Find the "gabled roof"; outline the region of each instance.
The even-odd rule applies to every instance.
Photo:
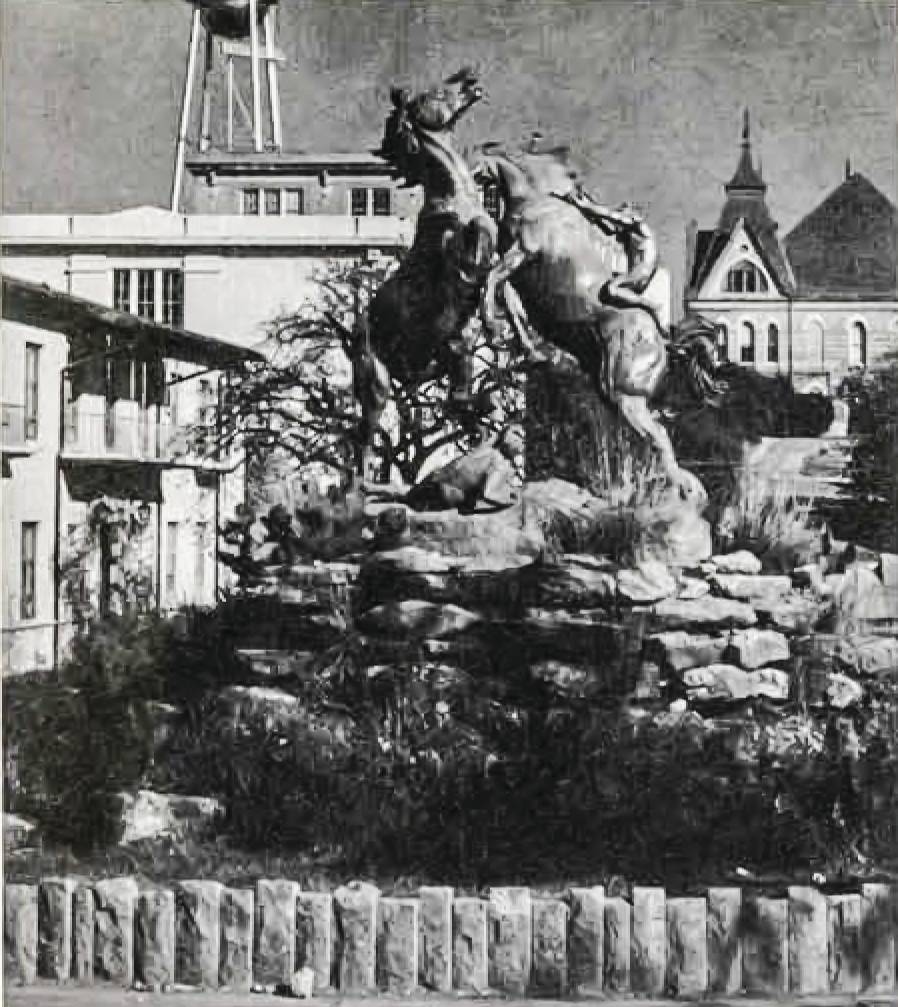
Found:
[[[695,253],[688,285],[688,292],[695,294],[707,280],[720,257],[729,245],[732,234],[740,223],[780,293],[792,293],[793,284],[789,266],[775,232],[768,231],[758,234],[747,220],[739,218],[726,228],[719,228],[697,231],[695,242]]]
[[[219,339],[167,326],[38,284],[7,275],[2,275],[2,317],[11,321],[73,336],[94,333],[106,334],[138,355],[158,353],[176,359],[212,367],[226,367],[247,359],[260,360],[265,359],[257,351],[229,343]]]
[[[820,204],[798,223],[785,239],[786,248],[796,279],[799,296],[811,298],[866,299],[892,299],[898,297],[898,252],[896,248],[896,207],[861,173],[852,173]]]

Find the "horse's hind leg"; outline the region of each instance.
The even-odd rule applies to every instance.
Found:
[[[639,436],[650,441],[659,452],[665,473],[674,480],[680,471],[671,440],[664,426],[652,415],[646,397],[630,395],[620,395],[616,400],[617,407],[624,419]]]

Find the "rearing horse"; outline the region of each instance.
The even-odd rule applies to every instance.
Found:
[[[445,82],[458,88],[437,87],[412,97],[407,91],[394,89],[391,96],[393,105],[378,152],[407,186],[423,186],[424,204],[418,216],[414,242],[395,273],[378,289],[354,334],[353,367],[355,392],[362,409],[361,439],[365,448],[370,447],[390,396],[390,378],[416,382],[447,372],[455,391],[464,380],[462,372],[464,357],[457,343],[466,324],[478,311],[481,294],[496,249],[497,227],[482,207],[479,189],[470,169],[455,147],[452,132],[457,120],[484,96],[474,77],[464,70]]]
[[[484,291],[482,310],[485,325],[496,328],[496,298],[508,283],[518,297],[505,299],[510,321],[522,340],[527,330],[516,300],[534,329],[546,341],[574,356],[600,395],[641,438],[648,439],[658,451],[665,473],[676,483],[683,478],[667,431],[651,412],[648,402],[658,389],[668,367],[670,352],[685,356],[697,390],[706,395],[713,384],[713,328],[703,320],[693,320],[681,327],[680,338],[672,345],[667,343],[651,313],[638,307],[623,308],[606,300],[608,285],[620,271],[619,253],[603,232],[563,197],[574,191],[573,175],[561,159],[552,155],[530,154],[514,160],[503,154],[484,154],[476,173],[494,182],[505,207],[498,234],[501,259],[490,273]]]

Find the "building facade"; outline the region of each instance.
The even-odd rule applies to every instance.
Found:
[[[696,231],[687,249],[685,309],[702,313],[717,323],[720,357],[767,373],[788,375],[800,391],[836,392],[842,379],[853,370],[877,368],[898,348],[898,278],[896,248],[896,214],[894,205],[863,176],[846,166],[845,180],[781,240],[766,203],[767,186],[753,162],[749,121],[746,111],[740,157],[735,174],[725,187],[725,202],[716,228]]]

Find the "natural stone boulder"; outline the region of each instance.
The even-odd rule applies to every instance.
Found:
[[[844,709],[850,706],[858,704],[864,697],[864,690],[861,685],[844,674],[833,673],[828,676],[826,691],[826,697],[829,705],[837,709]]]
[[[685,600],[670,598],[656,604],[651,610],[654,620],[663,626],[673,629],[680,628],[745,627],[754,626],[757,620],[753,608],[745,603],[728,599],[709,597],[696,600]]]
[[[850,633],[859,632],[891,632],[898,629],[898,589],[887,588],[871,569],[855,564],[846,571],[843,582],[834,593],[835,621],[834,629],[838,632]]]
[[[861,635],[857,634],[847,636],[818,633],[801,640],[798,646],[800,652],[825,665],[830,665],[857,675],[868,677],[877,677],[898,671],[898,638],[891,636]]]
[[[696,600],[707,596],[710,592],[710,586],[707,581],[696,577],[682,576],[679,581],[676,597],[683,600]]]
[[[768,664],[788,660],[790,656],[788,641],[784,635],[774,630],[761,630],[753,628],[732,632],[724,659],[731,660],[746,669],[755,669]]]
[[[411,599],[377,606],[364,614],[359,621],[360,627],[366,632],[381,634],[425,636],[431,638],[447,637],[464,632],[482,621],[479,615],[452,604],[443,604]]]
[[[726,636],[695,635],[682,630],[655,634],[649,638],[647,649],[650,656],[656,655],[664,667],[674,671],[682,671],[689,668],[718,663],[722,658],[728,644],[728,640]]]
[[[595,565],[583,563],[578,557],[566,556],[556,563],[541,563],[528,568],[524,580],[525,598],[530,604],[550,608],[566,608],[579,609],[606,606],[614,600],[616,584],[612,564],[594,559]]]
[[[747,550],[742,550],[725,554],[716,554],[711,556],[710,563],[716,572],[724,574],[735,574],[756,575],[761,573],[762,567],[761,560]]]
[[[791,594],[778,598],[758,598],[752,602],[758,614],[767,623],[777,629],[794,633],[808,633],[814,628],[826,611],[827,607],[825,603],[811,596]]]
[[[787,672],[772,668],[764,668],[754,671],[749,671],[726,664],[719,664],[702,668],[688,669],[681,678],[689,691],[690,700],[698,702],[720,700],[738,701],[758,697],[764,697],[781,701],[789,698],[790,678]]]
[[[180,838],[202,831],[223,811],[223,805],[213,797],[162,794],[147,790],[141,790],[134,794],[124,793],[120,795],[122,804],[123,843],[164,836]]]
[[[558,693],[569,698],[583,697],[587,694],[590,683],[594,680],[594,674],[591,669],[555,660],[545,660],[532,665],[530,669],[532,677],[549,685]]]
[[[637,604],[645,604],[660,601],[677,593],[677,582],[665,565],[661,562],[649,560],[640,564],[636,568],[620,570],[617,576],[617,590],[620,597],[626,601]]]
[[[792,586],[790,578],[785,576],[737,574],[730,574],[718,573],[713,576],[713,582],[718,591],[726,597],[738,600],[751,601],[762,599],[776,599],[790,591]]]

